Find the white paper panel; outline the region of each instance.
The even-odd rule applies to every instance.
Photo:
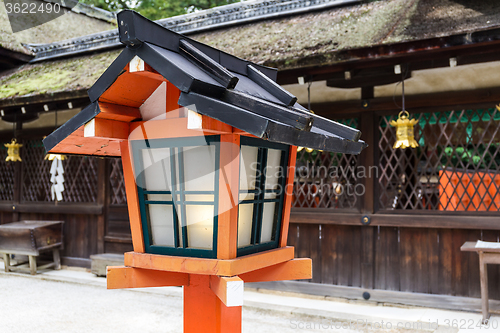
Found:
[[[152,205],[148,205],[149,211],[149,220],[151,229],[152,237],[152,245],[169,246],[174,246],[173,209],[172,205],[162,205],[154,204]]]
[[[274,149],[268,149],[267,165],[266,170],[266,189],[276,189],[277,187],[280,175],[285,171],[281,169],[280,163],[282,151]]]
[[[277,203],[264,203],[263,218],[262,222],[261,239],[261,243],[263,243],[268,242],[272,240],[272,233],[274,221],[274,217],[275,209]]]
[[[238,230],[238,248],[249,246],[251,241],[252,221],[253,214],[253,210],[254,204],[240,204],[239,207]]]
[[[256,173],[256,164],[257,160],[258,148],[256,147],[247,146],[243,145],[240,152],[241,157],[240,166],[240,190],[255,189]]]
[[[215,169],[215,160],[216,156],[215,151],[215,146],[201,146],[197,147],[183,147],[185,188],[186,191],[214,191]]]
[[[170,148],[160,148],[158,149],[144,149],[142,150],[145,181],[145,189],[149,191],[171,191],[171,177]]]
[[[208,249],[212,249],[213,237],[214,211],[214,207],[207,205],[186,205],[186,217],[188,240],[188,248]]]

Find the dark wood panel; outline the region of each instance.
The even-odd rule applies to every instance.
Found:
[[[338,239],[336,231],[337,226],[333,225],[322,225],[321,256],[319,263],[315,263],[322,266],[322,274],[321,283],[330,284],[338,284],[338,277],[339,267],[338,269],[337,246]],[[313,262],[313,267],[315,264]]]
[[[127,244],[125,243],[105,242],[105,252],[108,253],[115,253],[119,254],[128,252],[133,251],[133,248],[132,243]]]
[[[428,244],[428,233],[426,229],[406,228],[400,228],[400,274],[400,290],[427,293],[429,292],[429,267]]]
[[[107,226],[107,230],[106,235],[117,234],[125,235],[130,237],[131,235],[130,224],[128,220],[122,221],[112,220],[108,220]]]
[[[427,243],[428,251],[428,258],[427,256],[428,263],[429,287],[428,292],[432,294],[440,294],[439,285],[439,268],[440,270],[439,261],[439,233],[438,229],[428,229]]]
[[[122,221],[125,220],[129,221],[128,208],[125,204],[124,206],[109,206],[108,209],[108,220],[118,220]]]
[[[361,242],[361,287],[370,289],[374,288],[374,263],[375,241],[375,227],[367,226],[360,228],[361,236],[360,238]]]
[[[399,266],[399,260],[400,256],[399,251],[398,232],[398,228],[390,228],[378,227],[375,260],[375,289],[400,290],[400,282],[399,275],[400,271]]]

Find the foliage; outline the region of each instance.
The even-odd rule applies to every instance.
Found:
[[[136,1],[116,0],[81,0],[83,3],[110,11],[117,11],[125,9],[132,9],[137,11],[141,14],[150,19],[155,20],[207,9],[223,5],[239,2],[239,0],[140,0]]]
[[[500,164],[500,155],[498,152],[498,143],[494,143],[489,146],[481,143],[477,148],[477,152],[475,152],[474,147],[470,145],[466,147],[446,147],[441,161],[444,168],[449,160],[451,165],[459,169],[479,170],[484,169],[496,170]]]

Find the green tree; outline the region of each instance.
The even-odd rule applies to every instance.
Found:
[[[83,3],[110,11],[117,11],[125,9],[130,9],[135,10],[151,20],[155,20],[184,14],[201,10],[209,9],[215,7],[232,3],[238,2],[241,0],[140,0],[136,1],[116,0],[79,0]]]

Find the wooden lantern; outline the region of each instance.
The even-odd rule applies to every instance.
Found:
[[[334,152],[359,153],[366,145],[359,140],[360,132],[311,113],[296,103],[296,98],[277,85],[275,70],[247,62],[168,30],[131,11],[122,11],[118,16],[120,40],[127,46],[89,91],[90,105],[43,141],[48,152],[122,157],[134,252],[125,253],[125,267],[108,267],[108,289],[171,286],[184,286],[184,332],[241,332],[241,312],[244,282],[308,279],[312,276],[311,259],[294,259],[294,248],[287,246],[287,241],[297,145]]]

